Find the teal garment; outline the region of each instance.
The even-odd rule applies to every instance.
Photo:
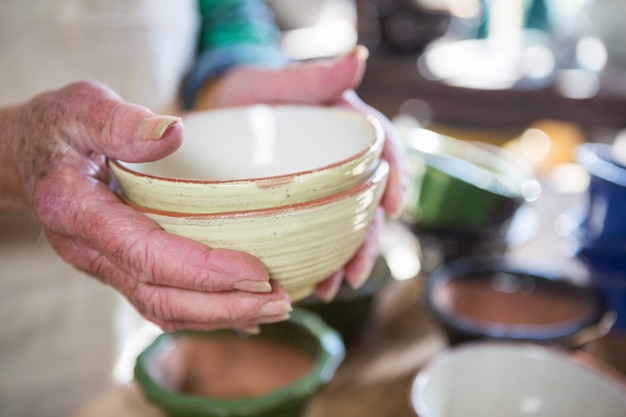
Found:
[[[185,108],[191,108],[199,91],[207,81],[238,65],[251,64],[260,65],[274,68],[284,66],[289,60],[280,45],[280,32],[275,22],[271,9],[262,0],[198,0],[202,19],[197,58],[186,80],[183,93]]]

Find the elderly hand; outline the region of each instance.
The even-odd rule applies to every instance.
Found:
[[[196,102],[197,107],[204,108],[261,103],[277,104],[284,103],[338,105],[356,109],[364,113],[373,115],[380,120],[386,130],[386,140],[382,156],[390,163],[390,172],[389,179],[381,207],[392,217],[398,216],[402,209],[402,202],[408,181],[408,170],[401,144],[395,133],[391,122],[379,112],[366,104],[354,93],[363,78],[368,51],[364,46],[357,46],[351,53],[334,60],[320,60],[302,63],[295,63],[279,70],[253,67],[241,67],[233,69],[205,88],[200,94]],[[370,274],[378,252],[378,238],[384,219],[383,211],[379,210],[378,214],[366,238],[364,245],[344,268],[318,286],[317,294],[326,301],[332,299],[336,293],[343,278],[354,288],[360,287]]]
[[[279,285],[271,286],[265,266],[252,255],[225,249],[212,249],[200,243],[162,231],[157,224],[123,204],[109,188],[110,180],[105,160],[109,157],[131,162],[151,161],[161,158],[175,150],[181,144],[183,128],[179,119],[171,116],[157,116],[145,108],[125,102],[111,90],[99,84],[83,82],[40,95],[21,105],[0,109],[0,210],[32,208],[42,223],[47,237],[58,254],[71,264],[119,290],[145,317],[168,331],[179,329],[211,329],[229,327],[254,332],[258,323],[284,321],[291,309],[288,295]]]

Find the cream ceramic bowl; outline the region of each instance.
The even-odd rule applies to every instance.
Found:
[[[379,163],[384,141],[384,132],[378,120],[351,110],[333,107],[285,105],[279,106],[254,105],[250,106],[190,113],[183,117],[184,141],[178,150],[161,160],[149,163],[134,164],[109,160],[109,166],[117,182],[123,198],[137,205],[153,209],[185,213],[217,213],[261,209],[305,202],[350,189],[369,177]]]
[[[351,258],[363,242],[365,234],[372,221],[385,189],[390,167],[384,159],[369,178],[346,190],[329,196],[302,203],[257,210],[210,214],[190,214],[160,211],[134,206],[158,223],[164,230],[202,242],[213,248],[228,248],[243,251],[258,257],[268,269],[270,278],[282,283],[294,301],[305,298],[313,292],[315,285],[335,272]]]
[[[575,355],[543,346],[520,343],[488,342],[474,342],[444,351],[418,373],[411,387],[410,400],[413,409],[419,417],[473,417],[496,416],[519,417],[572,417],[576,416],[613,417],[624,417],[626,410],[626,386],[622,375],[581,352]]]

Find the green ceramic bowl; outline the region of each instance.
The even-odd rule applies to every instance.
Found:
[[[330,381],[345,355],[345,346],[339,333],[330,327],[314,313],[295,307],[290,319],[284,322],[262,325],[260,334],[253,336],[239,336],[248,339],[254,339],[283,344],[304,353],[312,362],[312,369],[302,377],[286,386],[256,397],[227,399],[189,394],[182,390],[173,388],[171,380],[178,378],[172,374],[177,374],[161,365],[174,350],[176,344],[186,338],[217,338],[238,335],[232,331],[224,330],[209,332],[179,332],[171,334],[162,334],[138,356],[135,367],[135,379],[148,400],[160,408],[168,415],[174,417],[233,417],[238,416],[257,417],[274,416],[297,417],[303,414],[310,399]],[[177,358],[173,361],[187,361],[185,369],[195,366],[188,358]]]
[[[538,198],[540,187],[533,174],[498,147],[478,144],[453,138],[424,129],[415,129],[405,134],[405,142],[410,164],[412,182],[407,196],[405,212],[406,217],[421,228],[433,231],[448,233],[477,233],[484,229],[510,220],[517,209],[523,202]]]
[[[353,289],[347,284],[343,283],[339,291],[332,301],[326,303],[313,295],[301,301],[298,305],[319,315],[325,322],[338,331],[347,343],[358,339],[366,329],[373,309],[376,296],[381,289],[393,279],[388,265],[383,257],[378,257],[370,276],[363,286],[357,289]]]

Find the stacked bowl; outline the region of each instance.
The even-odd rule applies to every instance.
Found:
[[[166,231],[194,239],[214,248],[227,248],[243,251],[258,257],[268,269],[271,278],[284,286],[294,301],[307,297],[314,291],[315,285],[334,273],[353,256],[363,242],[385,189],[390,166],[381,158],[384,141],[384,134],[380,121],[356,111],[335,107],[284,105],[280,106],[252,105],[190,113],[183,117],[184,139],[180,148],[162,160],[139,164],[110,160],[109,167],[116,181],[120,196],[125,202],[155,221]]]

